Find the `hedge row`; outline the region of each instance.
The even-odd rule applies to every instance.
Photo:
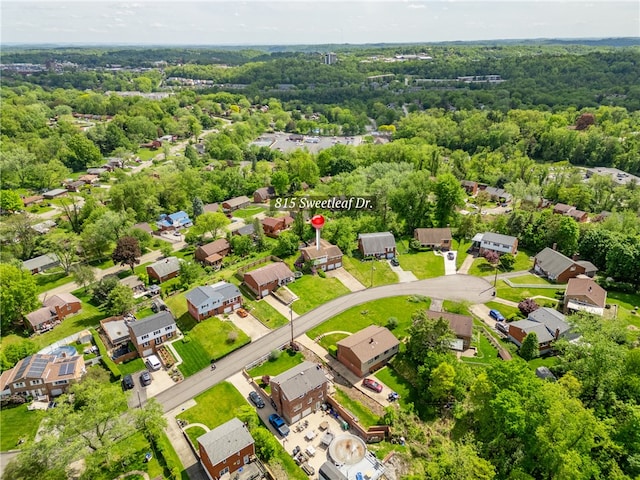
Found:
[[[107,352],[106,348],[95,329],[91,328],[90,330],[93,337],[94,342],[98,348],[101,356],[101,359],[104,364],[109,370],[114,379],[118,380],[123,376],[118,366],[112,361]]]

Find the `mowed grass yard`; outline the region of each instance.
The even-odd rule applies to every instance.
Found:
[[[67,275],[61,267],[57,267],[46,272],[40,273],[34,276],[36,284],[36,292],[39,294],[51,289],[55,288],[73,281],[73,277],[71,275]]]
[[[293,311],[299,314],[303,314],[333,299],[351,292],[337,279],[333,278],[322,278],[317,275],[305,275],[286,286],[300,298],[292,304]]]
[[[247,400],[238,391],[231,383],[223,382],[218,384],[201,394],[195,397],[196,405],[186,410],[176,417],[191,423],[201,423],[205,425],[211,430],[230,420],[235,417],[237,408],[247,404]]]
[[[417,252],[409,250],[408,240],[403,240],[398,242],[399,246],[398,251],[408,253],[402,253],[398,255],[398,259],[403,270],[411,271],[418,279],[434,278],[444,275],[444,258],[432,251]]]
[[[508,285],[502,280],[498,280],[497,285],[497,296],[504,299],[519,302],[524,299],[538,296],[547,297],[543,299],[535,299],[538,304],[557,302],[557,292],[564,292],[566,285],[558,285],[554,289],[546,288],[533,288],[525,287],[521,288],[517,287],[512,287]]]
[[[32,411],[27,411],[27,404],[23,404],[12,408],[4,408],[0,410],[0,447],[1,451],[6,451],[20,448],[17,444],[20,439],[24,439],[27,442],[33,440],[41,422],[45,415],[43,411],[36,410]]]
[[[353,257],[343,256],[343,267],[355,278],[366,287],[370,287],[373,273],[373,286],[378,286],[398,283],[398,277],[396,273],[391,270],[391,268],[386,260],[376,260],[362,261]]]
[[[276,376],[303,362],[304,358],[301,353],[290,350],[284,350],[277,359],[274,360],[270,359],[260,365],[255,367],[248,371],[249,375],[254,378],[265,376],[263,375]]]
[[[482,257],[478,257],[474,261],[469,271],[469,275],[480,276],[488,276],[494,274],[495,271],[493,266]],[[507,271],[522,271],[529,270],[534,266],[529,252],[520,250],[515,257],[515,262],[512,268]],[[503,273],[505,270],[498,266],[498,273]]]
[[[250,219],[254,216],[266,210],[266,208],[257,206],[248,207],[243,209],[237,210],[231,214],[235,217],[246,219],[244,220]]]
[[[374,324],[382,326],[387,326],[390,317],[396,317],[399,325],[392,331],[398,339],[407,335],[407,330],[411,324],[411,317],[414,312],[420,309],[428,309],[431,302],[430,298],[424,297],[399,296],[376,300],[356,306],[324,322],[306,333],[312,339],[328,332],[341,331],[356,332]]]

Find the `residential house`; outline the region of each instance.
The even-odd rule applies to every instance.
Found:
[[[62,354],[60,356],[54,355],[33,354],[19,361],[16,366],[2,373],[0,377],[0,391],[2,396],[13,395],[36,397],[42,395],[47,395],[51,397],[59,396],[67,391],[70,385],[80,380],[85,372],[85,363],[82,356],[76,355],[69,357]]]
[[[274,290],[281,286],[294,281],[294,275],[284,262],[276,262],[254,270],[245,273],[243,279],[243,283],[260,299],[270,294]]]
[[[292,217],[288,216],[275,218],[271,217],[267,217],[261,220],[261,222],[265,235],[270,237],[275,238],[283,231],[291,227],[294,221]]]
[[[249,223],[237,229],[232,232],[232,235],[248,235],[253,236],[255,233],[255,229],[253,223]]]
[[[78,176],[78,181],[81,181],[88,185],[92,185],[98,182],[99,180],[99,175],[91,174],[86,174],[79,177]]]
[[[98,167],[94,168],[88,168],[87,170],[87,174],[93,175],[97,175],[99,176],[107,172],[107,169],[102,167]]]
[[[267,187],[260,188],[255,191],[253,195],[253,199],[254,203],[263,203],[268,202],[271,198],[275,197],[276,193],[274,187],[271,186]]]
[[[43,305],[51,310],[57,317],[60,321],[68,316],[80,311],[82,307],[80,299],[69,293],[60,293],[47,298],[43,301]]]
[[[423,247],[431,248],[435,250],[449,250],[452,245],[452,236],[450,227],[444,228],[418,228],[414,230],[414,239]]]
[[[107,318],[100,321],[102,331],[108,340],[106,343],[108,350],[119,346],[128,344],[130,340],[130,332],[128,326],[131,323],[135,321],[135,317],[128,315],[127,317],[117,316]]]
[[[22,200],[24,207],[30,207],[30,206],[38,204],[42,202],[44,198],[42,195],[36,195],[34,196],[22,197]]]
[[[161,283],[174,277],[178,276],[180,269],[180,260],[176,257],[167,257],[146,267],[147,274],[150,279],[154,279]]]
[[[396,243],[393,234],[389,232],[379,232],[375,233],[358,234],[358,248],[363,257],[388,258],[393,258],[396,254]]]
[[[573,206],[560,203],[558,203],[554,205],[553,209],[553,213],[556,214],[566,215],[567,214],[571,211],[575,209]]]
[[[236,197],[222,202],[222,207],[224,212],[232,212],[246,207],[250,205],[251,201],[248,197],[244,196],[239,196],[241,197]]]
[[[467,194],[471,196],[475,196],[478,190],[478,183],[473,181],[465,180],[460,181],[462,188],[464,188]]]
[[[577,209],[574,209],[569,212],[566,215],[572,218],[578,222],[580,223],[584,223],[588,221],[588,213]]]
[[[480,233],[474,236],[472,240],[472,247],[479,250],[480,255],[482,255],[487,251],[493,251],[499,254],[509,253],[515,255],[517,254],[518,239],[516,237],[490,232],[486,232],[484,233]]]
[[[171,339],[177,334],[177,328],[174,317],[170,311],[165,310],[138,321],[128,323],[130,338],[139,354],[143,358],[156,353],[159,346]]]
[[[234,418],[201,436],[197,440],[200,460],[210,480],[218,480],[224,478],[230,479],[232,474],[251,462],[255,454],[254,440],[245,424],[237,418]]]
[[[223,258],[230,252],[230,243],[225,239],[219,239],[197,248],[194,255],[196,260],[201,262],[206,265],[218,268],[221,266]]]
[[[211,203],[203,205],[203,213],[215,213],[219,211],[219,204],[217,203]]]
[[[177,230],[183,228],[191,227],[193,224],[187,213],[183,211],[180,211],[169,215],[162,214],[159,221],[157,223],[158,228],[163,231],[170,230]]]
[[[337,342],[337,359],[350,370],[358,376],[363,377],[376,370],[384,366],[398,351],[400,342],[387,328],[376,325],[371,325]]]
[[[584,311],[603,316],[606,305],[607,291],[590,278],[571,278],[568,282],[564,297],[564,312],[569,313],[576,311]]]
[[[449,327],[456,337],[456,340],[451,343],[451,348],[455,350],[462,351],[468,350],[470,347],[473,334],[473,319],[469,316],[445,312],[438,312],[430,310],[426,310],[427,318],[436,319],[442,318],[449,323]]]
[[[85,186],[85,182],[78,180],[77,181],[73,181],[66,184],[65,183],[65,187],[67,191],[76,192],[80,191],[81,188]]]
[[[551,353],[553,342],[558,339],[569,335],[570,325],[567,323],[563,314],[553,309],[546,307],[541,307],[530,313],[527,319],[509,323],[508,338],[517,345],[521,346],[524,339],[527,335],[533,332],[537,335],[540,354]]]
[[[57,188],[59,189],[54,189],[43,193],[43,198],[49,200],[68,195],[67,194],[67,190],[62,188]]]
[[[34,311],[29,313],[24,316],[25,322],[28,328],[35,332],[45,332],[53,328],[60,323],[56,315],[50,308],[44,306]]]
[[[478,184],[478,191],[483,191],[487,193],[490,197],[491,201],[502,203],[510,203],[512,199],[512,195],[503,189],[489,186],[482,184]]]
[[[142,223],[136,223],[130,228],[134,229],[138,229],[152,235],[153,231],[149,223],[145,222],[140,222]]]
[[[194,319],[200,321],[212,316],[226,313],[230,313],[242,306],[242,296],[237,286],[226,282],[219,282],[210,286],[200,286],[195,288],[186,294],[186,299],[189,312]]]
[[[52,220],[45,220],[45,221],[35,224],[31,226],[32,230],[33,230],[40,234],[44,234],[48,233],[51,229],[57,226],[56,222]]]
[[[580,275],[585,275],[593,277],[597,271],[597,267],[589,262],[572,260],[556,250],[547,247],[537,254],[534,258],[534,271],[538,274],[548,278],[551,281],[558,283],[566,283],[570,278],[574,278]]]
[[[312,262],[314,267],[327,271],[333,270],[342,267],[342,251],[336,246],[323,239],[320,239],[320,249],[317,248],[314,241],[310,246],[301,249],[302,258],[304,262]]]
[[[291,424],[320,409],[327,396],[328,380],[321,366],[315,363],[304,361],[304,362],[270,379],[271,397],[276,410],[284,420]]]
[[[146,288],[144,284],[137,275],[133,275],[119,280],[119,283],[127,287],[133,292],[134,298],[138,298],[144,296],[147,292]]]
[[[32,258],[23,262],[23,269],[30,271],[32,274],[36,274],[58,266],[60,263],[58,258],[55,254],[51,253]]]

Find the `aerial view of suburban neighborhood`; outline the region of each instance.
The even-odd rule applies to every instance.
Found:
[[[0,476],[7,480],[305,480],[640,479],[640,37],[614,35],[568,39],[506,40],[386,42],[261,42],[230,46],[174,44],[172,29],[154,45],[45,42],[23,43],[14,24],[15,42],[2,45],[0,94]],[[27,11],[16,2],[5,13]],[[140,32],[154,31],[152,17]]]

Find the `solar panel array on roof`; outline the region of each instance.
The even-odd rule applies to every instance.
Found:
[[[40,377],[43,373],[45,369],[49,362],[47,359],[36,358],[32,363],[28,373],[28,377]]]
[[[31,361],[33,358],[33,356],[29,356],[24,359],[15,377],[13,377],[17,379],[22,378]]]
[[[74,372],[75,368],[75,362],[69,362],[71,363],[66,363],[61,366],[59,374],[60,376],[72,374]]]

